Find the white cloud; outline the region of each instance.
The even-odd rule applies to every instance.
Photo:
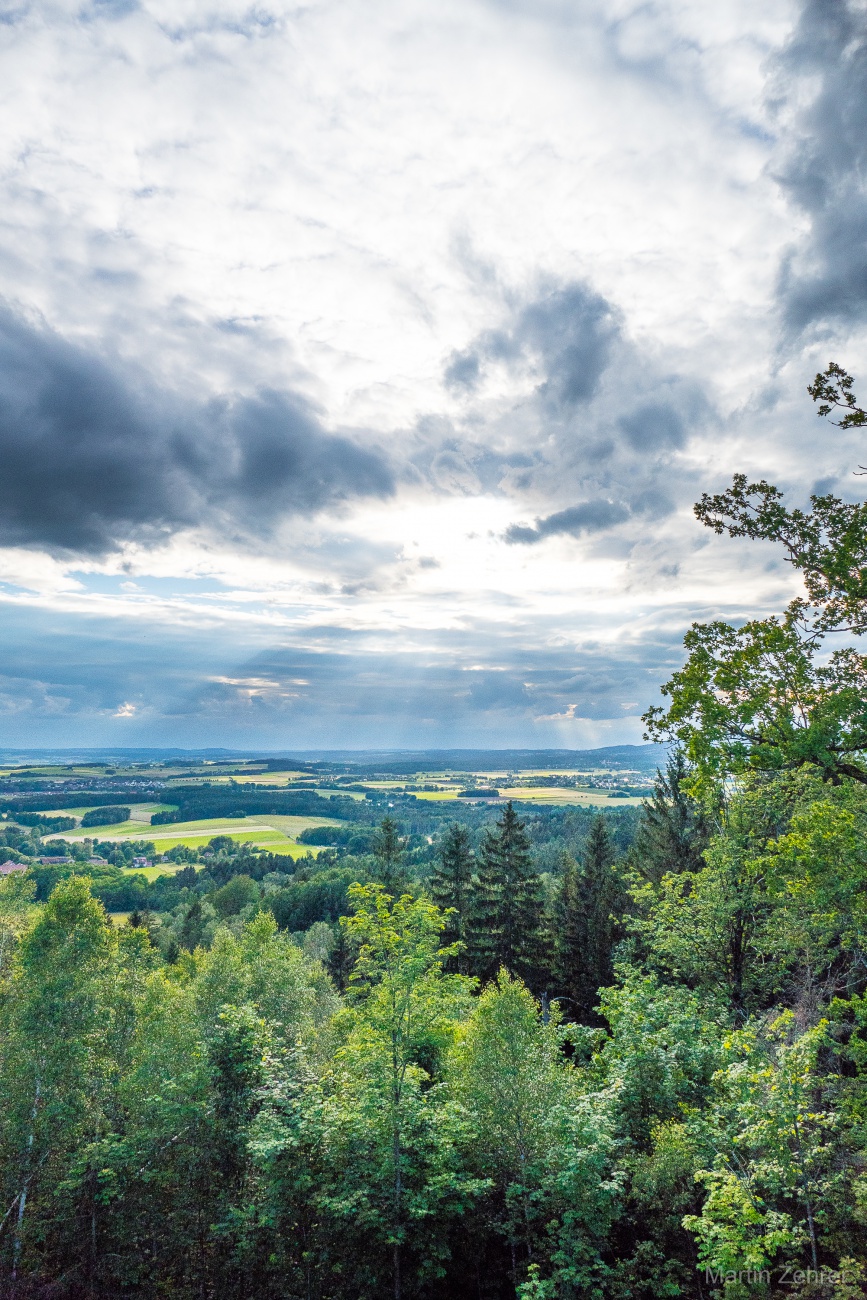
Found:
[[[543,711],[492,686],[566,648],[577,671],[605,651],[613,664],[647,656],[646,688],[605,686],[612,736],[636,738],[636,719],[675,656],[679,629],[704,611],[736,614],[781,603],[793,583],[766,548],[720,542],[698,528],[688,506],[696,491],[753,468],[803,495],[816,475],[845,476],[859,456],[852,438],[816,445],[814,417],[802,389],[828,350],[781,349],[777,302],[780,262],[810,224],[774,180],[774,163],[796,118],[776,118],[765,103],[770,74],[800,11],[796,0],[565,4],[558,0],[318,0],[314,3],[169,0],[92,7],[44,0],[9,22],[0,56],[0,296],[130,378],[203,411],[215,396],[254,397],[269,387],[309,397],[327,434],[343,433],[389,459],[399,486],[393,498],[297,500],[298,514],[254,540],[231,511],[177,514],[179,531],[150,540],[129,534],[111,559],[51,558],[27,549],[0,551],[0,602],[32,631],[37,668],[51,612],[63,628],[92,629],[124,646],[148,628],[139,651],[160,669],[138,674],[113,718],[156,718],[211,689],[277,708],[311,680],[306,671],[274,678],[250,663],[268,648],[333,645],[363,675],[378,656],[402,656],[392,686],[444,658],[481,685],[466,707],[497,718],[497,739],[604,734],[592,683],[559,687]],[[560,370],[581,340],[538,312],[571,285],[606,300],[616,327],[610,362],[591,397],[554,403]],[[83,715],[107,716],[101,693],[78,682],[70,697]],[[443,383],[453,358],[478,359],[478,383]],[[182,667],[152,647],[160,631],[192,655]],[[351,672],[335,686],[349,716],[363,690]],[[867,348],[850,332],[844,360],[855,371]],[[406,717],[404,735],[433,710],[423,701]],[[504,544],[513,526],[523,525],[525,546]],[[651,447],[641,442],[653,419],[659,434]]]

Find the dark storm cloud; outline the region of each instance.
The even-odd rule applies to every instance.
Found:
[[[631,413],[618,419],[618,426],[630,446],[636,451],[645,452],[668,448],[680,448],[685,441],[686,431],[682,417],[671,405],[650,403],[641,406]]]
[[[623,504],[602,500],[585,502],[536,520],[535,527],[513,525],[505,532],[505,540],[511,544],[533,544],[555,534],[569,534],[576,537],[582,534],[602,531],[622,522],[629,517],[629,511]]]
[[[609,302],[586,285],[572,283],[547,293],[522,308],[511,329],[486,331],[466,351],[453,353],[445,372],[446,384],[453,388],[473,389],[479,382],[487,365],[498,362],[510,365],[528,361],[541,363],[546,376],[537,391],[553,405],[570,407],[589,400],[595,393],[601,376],[609,362],[612,345],[619,333],[619,318]]]
[[[478,353],[470,351],[464,353],[454,352],[445,371],[445,381],[448,387],[472,389],[477,383],[481,375],[481,362]]]
[[[566,534],[576,537],[606,531],[637,515],[658,519],[672,512],[675,508],[672,502],[660,492],[646,490],[638,494],[631,504],[600,499],[587,501],[536,520],[534,526],[512,525],[505,531],[504,540],[510,544],[535,544],[553,535]]]
[[[584,283],[570,282],[512,307],[511,318],[480,334],[468,349],[451,355],[444,379],[453,392],[473,396],[490,368],[501,365],[526,385],[505,411],[501,399],[492,397],[486,446],[481,445],[478,398],[473,399],[460,450],[454,442],[446,455],[431,443],[427,461],[415,461],[439,487],[458,487],[458,477],[468,492],[474,485],[535,503],[538,514],[533,523],[515,521],[502,536],[507,543],[533,545],[559,533],[576,537],[598,535],[635,520],[646,535],[648,523],[666,517],[695,492],[695,470],[678,459],[692,433],[720,423],[706,395],[696,382],[660,369],[659,363],[623,334],[619,309]],[[444,440],[448,430],[435,431]]]
[[[867,26],[863,9],[841,0],[807,0],[789,46],[782,57],[782,76],[791,83],[786,92],[793,97],[815,80],[819,87],[808,105],[795,118],[794,143],[777,175],[798,205],[810,216],[810,232],[804,244],[786,261],[781,278],[781,294],[786,319],[795,330],[823,320],[859,321],[867,318]]]
[[[288,514],[313,511],[353,496],[388,496],[394,489],[393,473],[382,454],[325,431],[311,407],[293,393],[271,391],[198,405],[158,390],[150,379],[121,374],[104,360],[0,308],[0,543],[96,554],[108,552],[127,538],[157,539],[185,527],[207,525],[231,531],[235,536],[265,533]]]

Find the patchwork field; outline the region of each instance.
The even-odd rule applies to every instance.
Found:
[[[641,804],[643,796],[613,797],[610,792],[604,790],[586,791],[565,787],[526,788],[522,787],[502,787],[491,781],[492,785],[499,790],[501,798],[543,805],[574,805],[608,807]],[[457,789],[432,792],[419,792],[414,795],[418,800],[465,802],[458,795]]]
[[[129,807],[131,815],[129,822],[120,824],[133,829],[143,826],[149,828],[151,815],[159,812],[170,811],[175,805],[164,803],[143,803],[135,804],[127,803],[122,805],[119,798],[112,797],[110,804],[93,802],[87,805],[72,808],[35,810],[47,817],[58,816],[72,816],[80,819],[88,812],[98,807],[119,805]],[[94,827],[82,830],[81,835],[99,833],[103,828]],[[116,825],[112,830],[118,830]]]
[[[212,837],[226,835],[233,839],[237,844],[251,844],[268,852],[297,858],[309,852],[315,854],[320,851],[318,847],[298,844],[274,828],[260,825],[249,833],[215,822],[207,831],[188,833],[179,833],[142,837],[153,843],[157,852],[162,854],[180,845],[189,848],[204,849]],[[120,842],[124,837],[118,837],[112,842]]]
[[[502,797],[519,801],[541,804],[565,805],[570,804],[590,806],[611,807],[640,804],[645,796],[613,796],[610,792],[603,790],[593,790],[585,791],[569,787],[523,788],[519,787],[507,788],[499,787]]]
[[[210,839],[219,835],[228,835],[238,843],[251,843],[270,852],[298,858],[309,852],[315,855],[320,851],[318,847],[297,844],[296,838],[303,830],[311,827],[340,825],[335,819],[310,817],[270,815],[266,817],[212,819],[152,827],[149,822],[139,821],[69,831],[51,838],[74,842],[89,837],[111,843],[140,840],[153,842],[158,853],[164,853],[179,845],[191,848],[204,848]],[[172,864],[162,864],[148,871],[158,875],[174,869]],[[75,815],[82,815],[77,809]]]
[[[305,779],[309,781],[309,774],[296,771],[287,772],[266,772],[246,774],[212,774],[206,773],[184,778],[184,784],[200,784],[206,781],[212,785],[223,785],[232,783],[242,785],[253,784],[283,787],[295,781]]]

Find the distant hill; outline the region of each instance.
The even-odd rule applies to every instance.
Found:
[[[361,774],[371,771],[404,775],[445,769],[464,771],[501,769],[511,771],[541,768],[569,768],[579,770],[602,767],[652,772],[665,763],[665,746],[645,744],[608,746],[594,749],[443,749],[421,750],[259,750],[151,748],[0,749],[0,764],[143,763],[257,759],[298,761],[308,764],[349,767]]]
[[[121,762],[142,763],[153,762],[203,760],[229,760],[245,757],[264,756],[261,751],[251,752],[216,748],[192,750],[177,748],[46,748],[32,749],[7,747],[0,749],[0,765],[67,765],[75,763],[112,764]]]
[[[541,768],[569,768],[579,770],[602,767],[652,772],[665,763],[667,750],[665,746],[646,744],[609,746],[593,749],[449,749],[427,750],[346,750],[294,751],[282,755],[271,754],[268,758],[287,757],[311,763],[347,764],[364,771],[390,772],[399,775],[446,769],[458,771],[499,770],[514,771]]]

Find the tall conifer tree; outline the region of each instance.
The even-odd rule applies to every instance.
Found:
[[[711,827],[700,805],[686,793],[682,785],[689,772],[682,751],[676,751],[668,760],[665,773],[657,772],[653,796],[643,804],[642,817],[630,855],[630,860],[644,878],[658,885],[665,873],[701,869],[704,864],[702,855],[710,840]]]
[[[469,958],[473,972],[486,980],[494,977],[502,966],[533,983],[538,981],[543,954],[544,936],[543,923],[544,907],[541,879],[534,869],[529,838],[510,801],[495,827],[487,829],[480,851],[478,872],[473,884],[469,933]]]
[[[553,959],[555,986],[558,994],[574,1002],[576,989],[586,957],[586,926],[584,922],[580,881],[581,870],[572,853],[564,852],[560,859],[561,875],[560,884],[554,899],[552,911],[553,933]],[[566,1009],[569,1019],[576,1014],[576,1006],[569,1005]]]
[[[440,849],[439,860],[433,871],[430,882],[430,892],[437,905],[444,910],[453,909],[453,913],[447,917],[442,942],[449,944],[466,941],[467,927],[474,856],[470,844],[470,833],[466,827],[456,823],[446,829]],[[463,969],[466,962],[464,953],[455,958],[456,968]]]
[[[396,897],[406,891],[407,880],[403,865],[403,857],[404,847],[396,821],[387,815],[383,819],[376,831],[372,850],[377,860],[379,881],[388,894]]]
[[[556,972],[560,993],[570,1002],[569,1011],[583,1021],[593,1022],[598,1019],[595,1012],[599,988],[609,985],[613,979],[613,952],[618,936],[618,916],[624,904],[623,886],[614,865],[614,848],[603,816],[597,816],[592,824],[580,868],[569,855],[565,861],[562,882],[554,907],[555,933],[554,941]]]

